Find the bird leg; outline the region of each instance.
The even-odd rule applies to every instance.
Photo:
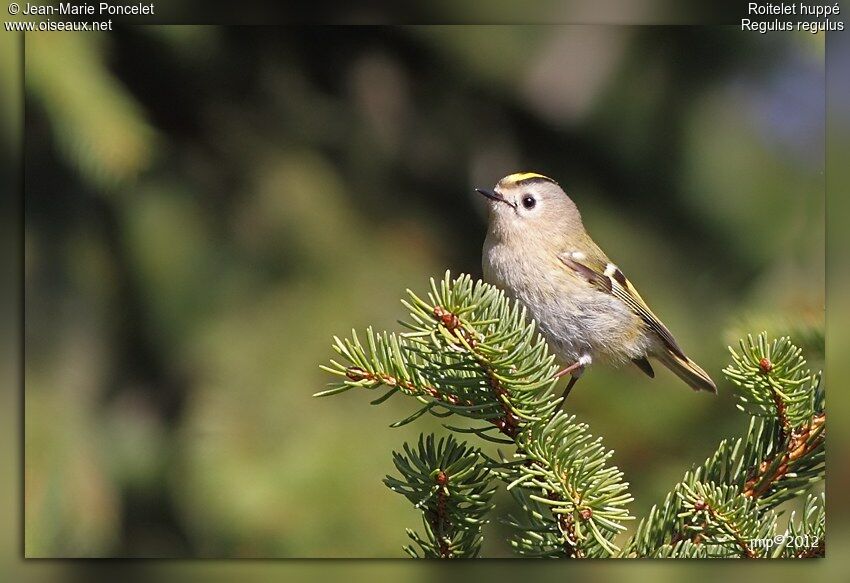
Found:
[[[557,372],[554,376],[554,378],[559,379],[568,374],[572,374],[574,378],[580,377],[584,371],[585,368],[591,364],[592,360],[591,356],[583,353],[575,363]]]
[[[568,374],[571,374],[583,367],[579,360],[571,365],[557,372],[554,376],[554,378],[559,379]]]
[[[572,375],[563,393],[561,404],[562,406],[574,386],[583,373],[586,367],[590,365],[592,361],[591,356],[584,354],[573,364],[555,374],[555,378],[560,378],[568,374]]]

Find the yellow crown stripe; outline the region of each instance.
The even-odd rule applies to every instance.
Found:
[[[519,182],[525,180],[536,178],[542,179],[554,182],[551,178],[538,173],[530,172],[522,172],[518,173],[512,174],[503,179],[503,182],[507,184],[511,184]]]

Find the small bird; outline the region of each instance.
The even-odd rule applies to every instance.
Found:
[[[654,357],[695,390],[705,390],[716,394],[716,385],[705,371],[687,357],[667,328],[650,309],[624,274],[606,255],[587,233],[577,206],[553,179],[532,172],[510,174],[499,181],[493,190],[475,189],[490,200],[489,226],[483,249],[483,271],[485,280],[500,288],[525,306],[560,361],[567,366],[555,376],[572,375],[563,396],[568,395],[576,381],[590,364],[597,361],[614,365],[633,362],[652,379],[655,374],[647,357]]]

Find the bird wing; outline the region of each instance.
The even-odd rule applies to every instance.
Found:
[[[651,310],[632,284],[615,264],[607,262],[607,258],[596,260],[580,252],[572,252],[559,255],[559,260],[579,276],[596,287],[601,291],[612,295],[624,303],[638,315],[647,326],[651,330],[659,337],[670,352],[687,361],[687,358],[667,328]]]

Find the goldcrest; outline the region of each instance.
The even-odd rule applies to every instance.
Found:
[[[716,385],[705,371],[687,357],[668,329],[652,311],[620,269],[612,262],[586,232],[578,208],[560,186],[552,179],[537,173],[525,172],[510,175],[500,180],[493,190],[475,189],[490,200],[489,224],[483,250],[483,271],[485,280],[500,288],[525,306],[560,361],[566,366],[558,375],[572,374],[568,390],[590,363],[599,362],[615,365],[632,362],[651,378],[655,375],[648,358],[655,358],[694,389],[716,392]]]

